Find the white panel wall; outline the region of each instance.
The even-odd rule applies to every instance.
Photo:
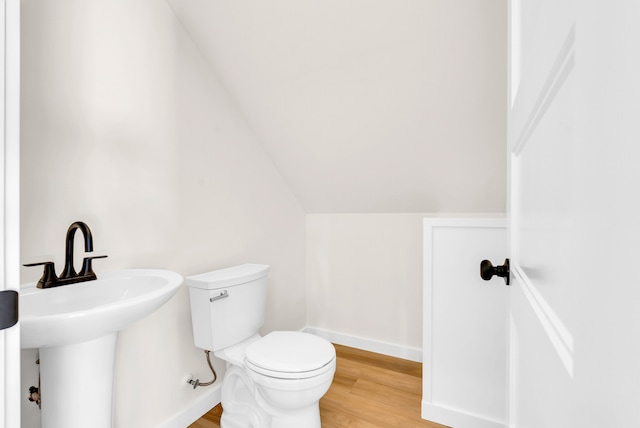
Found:
[[[22,4],[22,244],[21,262],[53,256],[59,271],[62,262],[66,229],[73,220],[85,220],[93,230],[96,249],[110,256],[93,264],[96,273],[130,267],[168,268],[187,275],[244,262],[271,264],[266,331],[276,329],[299,329],[305,326],[305,214],[265,154],[236,107],[164,1],[24,0]],[[205,388],[194,390],[182,383],[189,372],[206,381],[210,376],[202,352],[193,346],[188,297],[184,288],[166,306],[121,334],[117,357],[115,424],[121,428],[156,427],[190,406],[208,392]],[[38,382],[34,351],[23,352],[23,388]],[[37,407],[25,401],[23,428],[39,427]],[[40,276],[38,269],[22,269],[22,282],[33,281]]]
[[[505,219],[499,218],[482,219],[424,219],[424,351],[422,417],[454,428],[504,428],[506,416],[506,310],[507,288],[503,279],[496,277],[487,282],[480,278],[480,262],[487,258],[495,265],[501,265],[506,257],[507,236]]]

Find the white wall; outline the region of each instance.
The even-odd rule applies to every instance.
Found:
[[[263,2],[252,0],[167,0],[241,107],[250,124],[262,138],[263,145],[308,213],[492,212],[505,210],[506,156],[506,0],[328,0],[316,1],[280,0]]]
[[[94,263],[96,273],[128,267],[166,268],[187,275],[248,261],[272,265],[266,329],[301,329],[306,323],[305,256],[305,215],[205,60],[180,26],[165,1],[89,0],[22,0],[22,133],[21,220],[22,262],[53,256],[59,272],[63,260],[64,238],[68,225],[77,219],[87,222],[93,230],[96,249],[110,256]],[[206,380],[210,376],[202,352],[193,346],[187,291],[183,288],[165,307],[120,334],[116,379],[116,427],[155,427],[193,402],[205,389],[193,390],[182,383],[187,372]],[[37,383],[34,351],[23,352],[23,388]],[[23,427],[38,427],[38,408],[27,402]],[[22,269],[22,282],[38,280],[39,268]]]
[[[164,0],[57,0],[22,0],[22,262],[52,257],[61,268],[66,227],[75,220],[85,220],[93,229],[97,250],[110,254],[108,259],[95,261],[96,272],[128,267],[152,267],[172,269],[186,275],[248,261],[272,265],[266,330],[312,328],[419,352],[422,345],[422,214],[305,214],[285,183],[262,150],[258,140],[206,60],[178,22]],[[116,421],[118,427],[153,427],[190,405],[203,390],[194,391],[181,384],[187,372],[206,380],[209,375],[202,353],[192,345],[187,293],[184,288],[169,304],[122,334],[118,351]],[[37,383],[34,352],[23,352],[24,386]],[[487,135],[497,136],[490,150],[500,150],[503,118],[497,117]],[[501,168],[492,171],[488,187],[497,194],[504,193]],[[36,406],[26,403],[25,428],[38,427]],[[23,281],[35,281],[41,273],[36,269],[22,269]],[[465,199],[462,207],[470,212],[488,209]],[[411,198],[418,204],[434,195],[421,192]],[[440,187],[444,176],[437,173],[428,186]],[[366,149],[367,138],[349,138]],[[390,153],[399,151],[396,138],[391,138]],[[330,189],[341,199],[340,189],[328,184],[323,191]],[[501,198],[489,208],[503,210]],[[395,137],[392,125],[385,129]],[[237,48],[225,40],[228,49]]]
[[[422,222],[421,214],[313,214],[307,216],[307,248],[308,326],[315,328],[365,339],[400,345],[412,348],[421,348],[422,336],[422,290],[421,283],[422,255],[420,230]]]

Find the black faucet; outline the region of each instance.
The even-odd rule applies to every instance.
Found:
[[[38,288],[50,288],[80,282],[88,281],[98,279],[92,269],[92,260],[98,258],[104,258],[108,256],[106,255],[84,257],[82,267],[79,273],[76,273],[74,266],[74,241],[75,233],[78,229],[83,233],[85,252],[93,252],[93,238],[90,228],[84,222],[76,221],[69,226],[66,237],[65,254],[65,265],[63,270],[59,277],[55,274],[54,262],[50,261],[41,262],[26,264],[24,266],[29,267],[33,266],[44,265],[44,272],[37,285]]]

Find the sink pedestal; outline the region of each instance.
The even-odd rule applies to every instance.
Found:
[[[94,428],[112,428],[114,369],[117,333],[113,333],[97,339],[77,344],[40,348],[41,410],[42,428],[84,428],[90,426]]]

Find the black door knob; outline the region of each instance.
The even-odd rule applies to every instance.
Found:
[[[509,259],[505,259],[504,264],[500,266],[493,266],[489,260],[483,260],[480,265],[480,275],[483,279],[487,281],[491,279],[495,275],[504,278],[506,285],[510,285],[510,266]]]

